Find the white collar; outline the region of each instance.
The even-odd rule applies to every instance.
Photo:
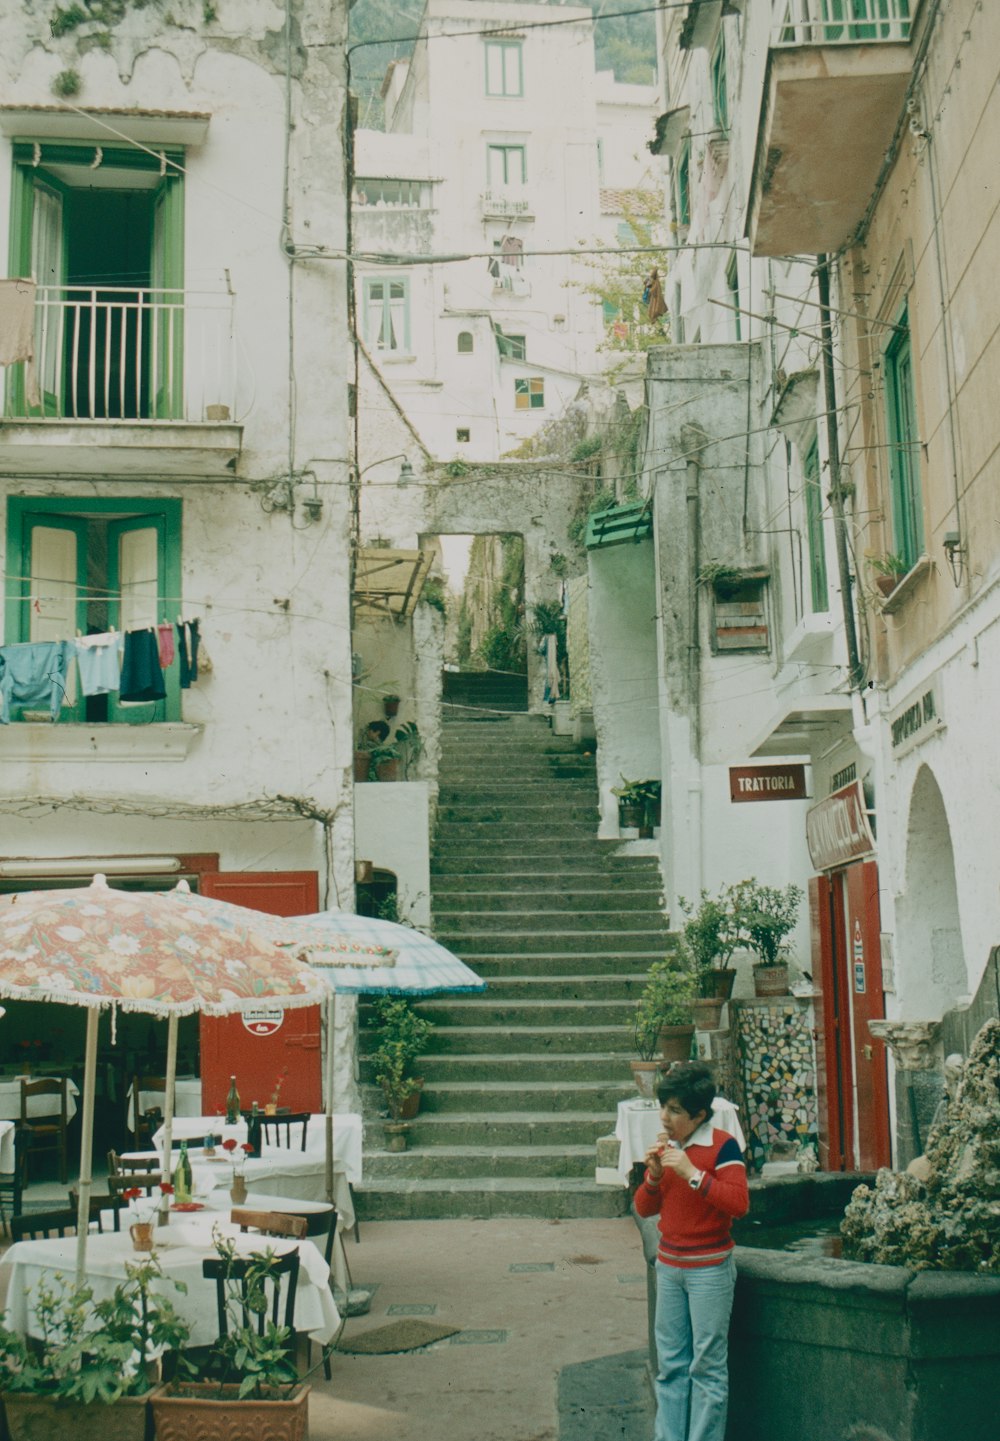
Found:
[[[707,1117],[687,1139],[681,1148],[686,1150],[690,1145],[701,1145],[706,1146],[712,1144],[713,1125],[710,1117]]]

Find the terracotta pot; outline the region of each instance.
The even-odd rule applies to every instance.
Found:
[[[784,962],[776,965],[767,966],[763,965],[754,965],[753,971],[755,994],[758,997],[784,996],[788,994],[788,965]]]
[[[137,1222],[130,1225],[129,1230],[135,1252],[152,1252],[154,1242],[154,1226],[152,1221],[148,1222]]]
[[[242,1205],[246,1201],[248,1193],[247,1185],[245,1175],[241,1174],[234,1174],[230,1192],[231,1199],[235,1205]]]
[[[645,1100],[655,1099],[657,1083],[661,1064],[657,1061],[632,1060],[630,1064],[634,1083],[640,1096]]]
[[[702,997],[727,1000],[731,997],[737,972],[734,968],[713,969],[703,972],[700,979],[700,993]]]
[[[662,1026],[659,1032],[658,1042],[662,1058],[668,1062],[687,1061],[690,1057],[695,1028],[693,1024],[682,1025]]]
[[[354,782],[363,782],[368,781],[370,769],[370,757],[368,751],[358,750],[354,750]]]
[[[145,1441],[148,1412],[148,1401],[153,1393],[139,1397],[122,1397],[119,1401],[109,1404],[99,1401],[85,1403],[30,1394],[2,1393],[10,1441],[50,1441],[59,1436],[71,1437],[73,1441]]]
[[[379,782],[395,782],[398,778],[398,772],[399,762],[395,759],[391,759],[380,762],[376,768],[376,775]]]
[[[391,1152],[401,1152],[407,1149],[407,1138],[410,1128],[409,1123],[400,1121],[387,1122],[385,1127],[386,1135],[386,1149]]]
[[[211,1383],[172,1383],[153,1394],[151,1402],[155,1423],[157,1441],[304,1441],[308,1434],[308,1408],[309,1386],[300,1386],[290,1399],[262,1400],[238,1399],[238,1385],[221,1386]]]
[[[692,1005],[696,1029],[703,1031],[717,1030],[720,1028],[721,1014],[726,1002],[724,998],[714,997],[702,997],[692,1000]]]
[[[383,708],[386,718],[394,718],[398,713],[400,706],[400,702],[398,698],[394,699],[385,698],[383,701]]]
[[[267,1116],[276,1116],[278,1108],[276,1103],[265,1103],[264,1110],[264,1114]]]
[[[423,1082],[423,1078],[414,1078],[417,1088],[403,1100],[399,1107],[398,1121],[406,1121],[414,1119],[419,1112]]]
[[[874,577],[876,587],[884,597],[890,596],[897,587],[901,578],[899,575],[883,575],[879,574]]]

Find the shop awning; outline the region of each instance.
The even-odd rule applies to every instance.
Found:
[[[389,548],[362,547],[358,552],[354,588],[354,605],[357,614],[390,616],[395,619],[402,619],[411,615],[421,592],[435,554],[434,550],[400,550]]]
[[[850,696],[845,695],[826,695],[815,697],[791,697],[773,717],[749,752],[750,756],[779,756],[784,757],[813,755],[821,743],[824,748],[840,735],[850,731],[852,724],[852,709]]]

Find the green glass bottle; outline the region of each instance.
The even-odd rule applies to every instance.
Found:
[[[225,1118],[228,1125],[235,1125],[241,1120],[240,1097],[237,1089],[235,1074],[231,1077],[230,1086],[226,1098]]]
[[[187,1151],[186,1141],[182,1140],[177,1165],[175,1169],[173,1179],[175,1204],[189,1204],[191,1200],[191,1191],[193,1179],[191,1164]]]

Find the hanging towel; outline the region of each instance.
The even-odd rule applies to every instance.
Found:
[[[71,657],[68,642],[49,642],[23,643],[0,647],[0,724],[9,724],[11,717],[11,707],[28,708],[49,707],[53,721],[58,720],[66,690],[67,672]]]
[[[120,700],[124,703],[139,703],[163,699],[166,694],[159,658],[157,635],[153,628],[126,632],[120,683]]]
[[[20,361],[30,361],[34,359],[34,317],[36,285],[32,279],[0,279],[0,365],[7,365]]]
[[[166,669],[173,663],[175,656],[175,649],[173,628],[170,622],[161,623],[157,628],[159,659],[161,667]]]
[[[187,689],[198,677],[199,619],[186,622],[177,622],[177,635],[178,651],[180,662],[180,682],[181,688]]]
[[[667,309],[663,295],[662,285],[655,266],[647,280],[644,295],[646,300],[648,320],[653,323],[666,313]]]
[[[545,678],[544,699],[545,703],[552,703],[561,697],[560,676],[557,659],[557,637],[553,632],[544,636],[542,642],[544,648],[545,666]]]
[[[508,235],[501,240],[501,263],[509,266],[520,267],[522,262],[524,245],[523,240],[519,237]]]
[[[120,633],[110,632],[77,638],[73,643],[76,656],[82,694],[87,697],[118,691],[119,687],[123,637]]]

